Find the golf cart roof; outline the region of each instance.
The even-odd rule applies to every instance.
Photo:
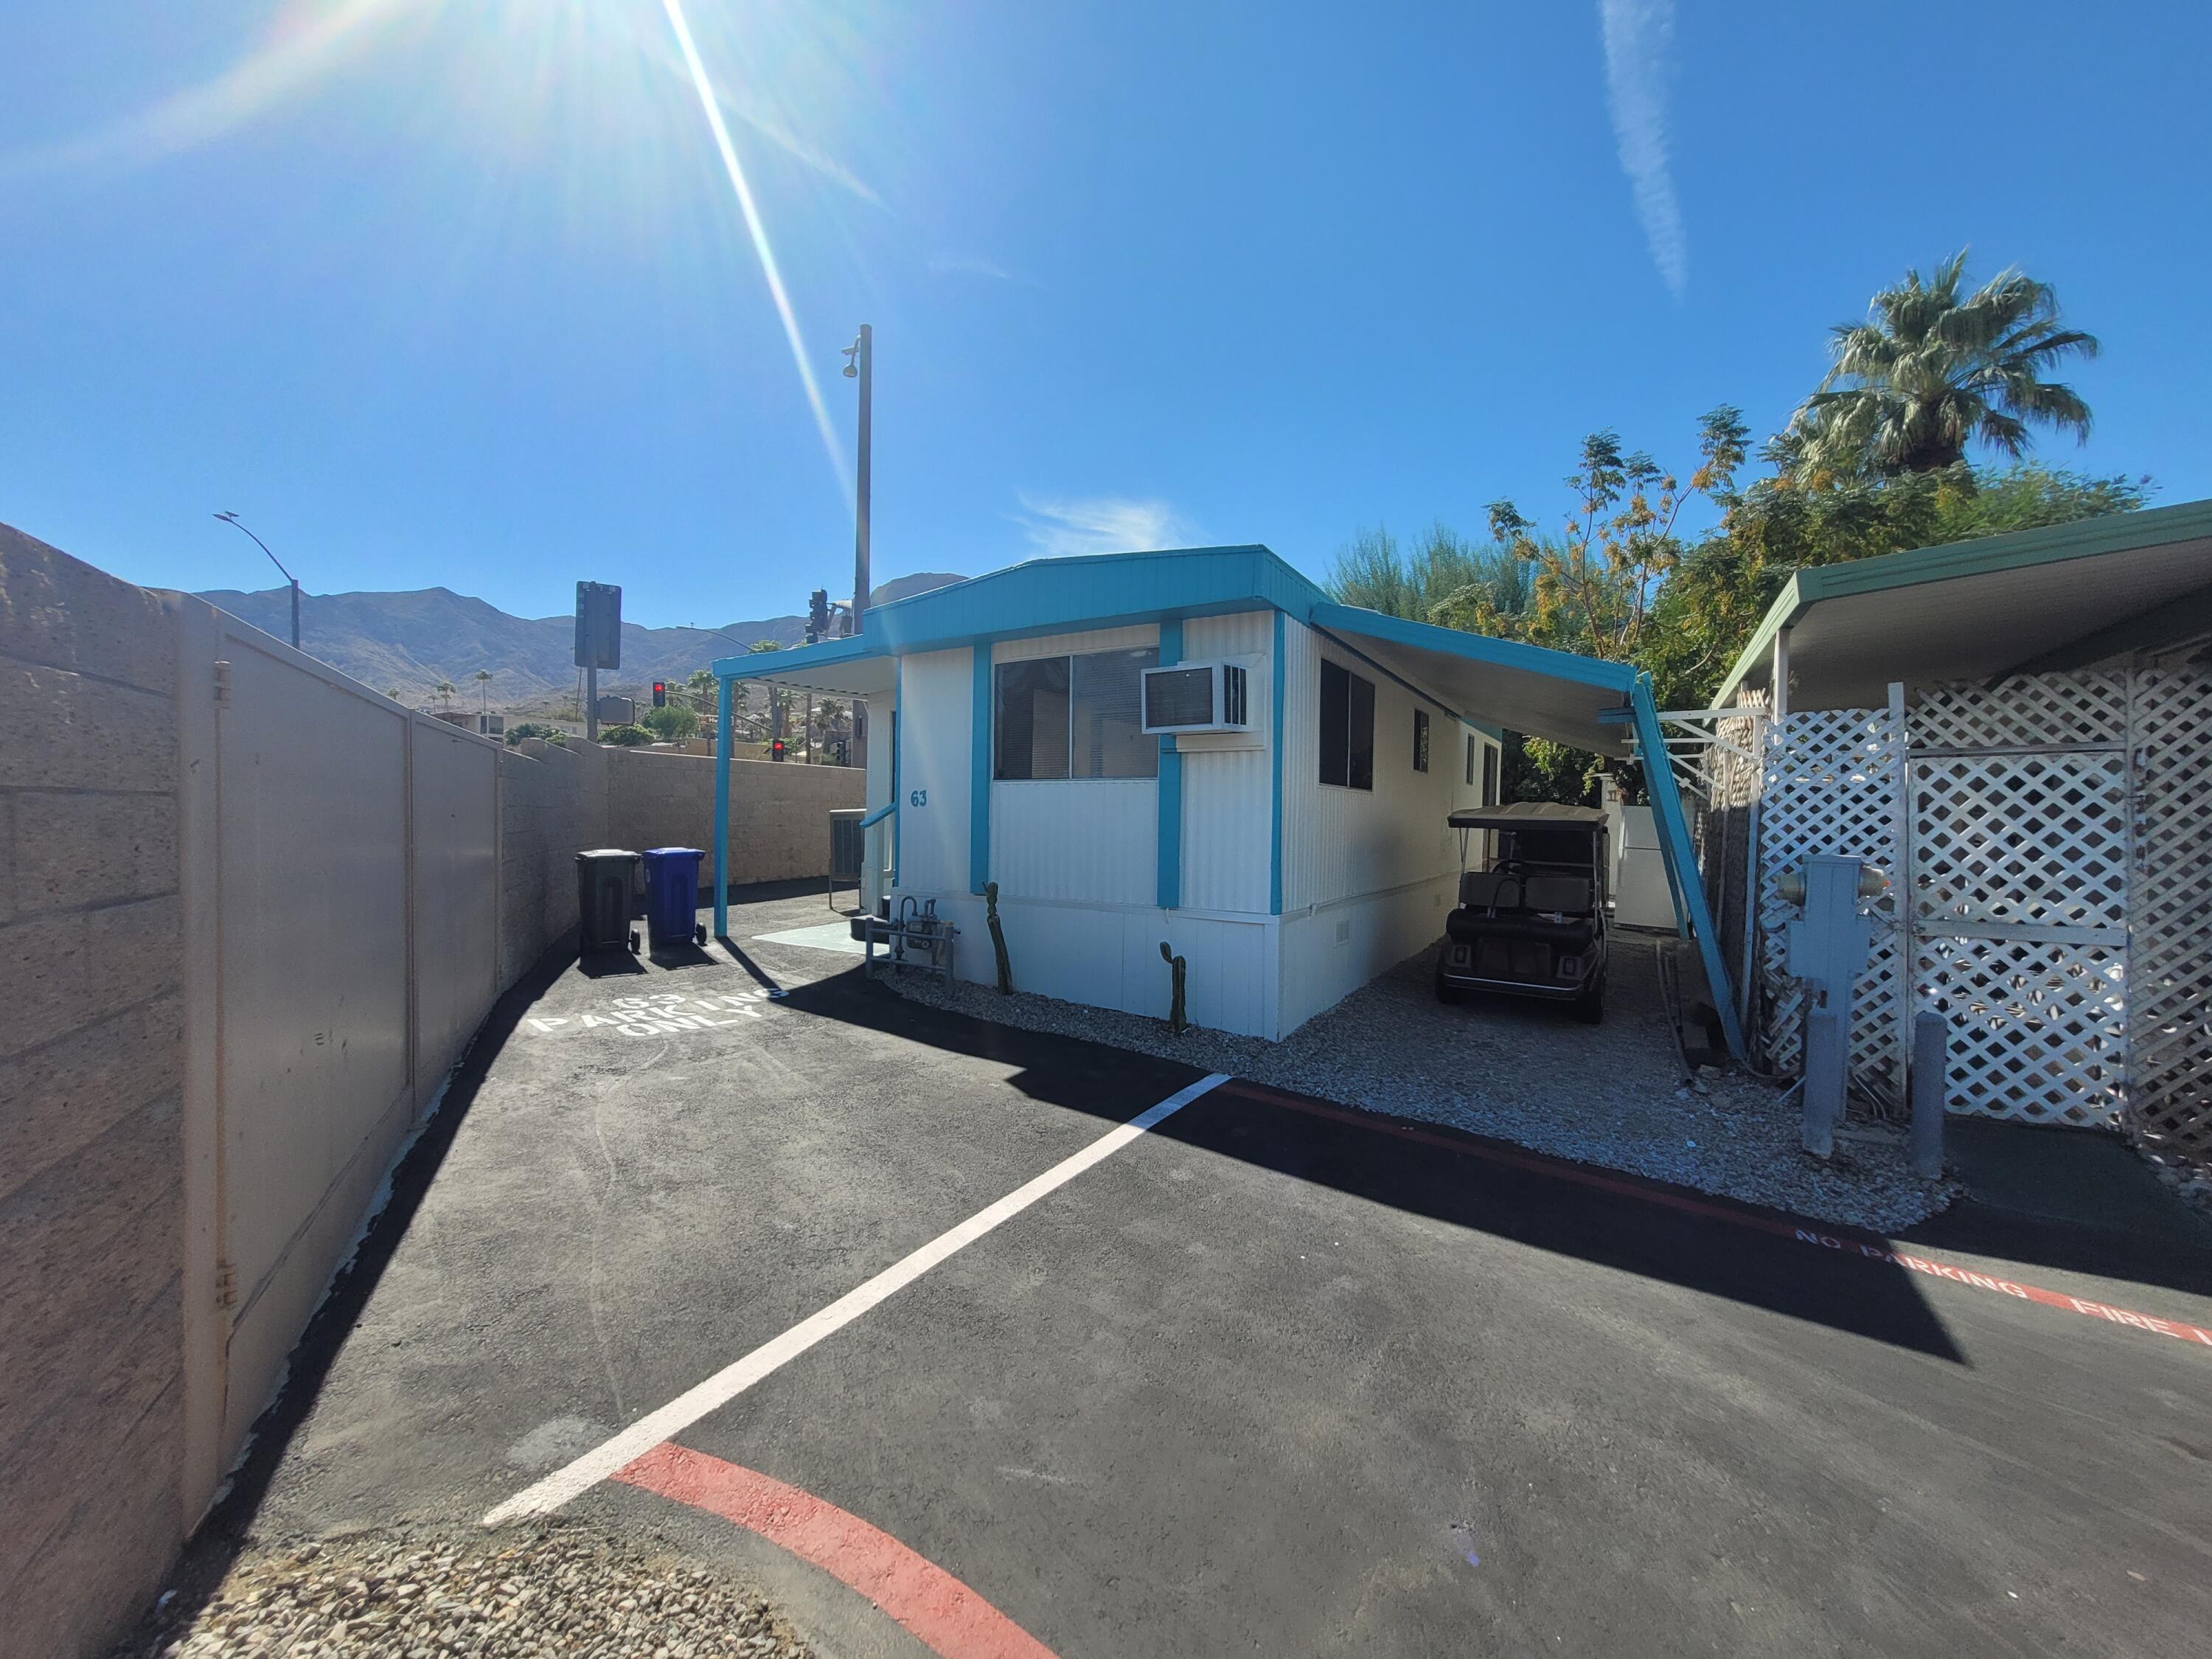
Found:
[[[1536,826],[1603,830],[1607,824],[1607,815],[1601,809],[1552,803],[1523,801],[1478,809],[1464,809],[1450,813],[1448,825],[1455,830],[1495,829],[1508,830]]]

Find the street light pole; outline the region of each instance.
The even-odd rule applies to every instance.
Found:
[[[858,380],[858,455],[856,481],[856,526],[854,585],[849,612],[854,635],[861,635],[871,586],[872,326],[862,323],[854,343],[845,353],[848,360],[842,373]],[[866,760],[866,725],[865,703],[856,699],[853,705],[853,763],[865,769]]]
[[[301,646],[300,605],[301,592],[299,581],[281,562],[261,538],[243,524],[235,511],[222,511],[212,514],[217,519],[230,524],[249,536],[270,558],[284,576],[289,585],[290,602],[290,643],[296,651]]]

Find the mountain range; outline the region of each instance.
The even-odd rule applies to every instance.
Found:
[[[526,708],[574,692],[580,672],[574,665],[574,622],[567,616],[530,619],[512,616],[481,599],[438,587],[416,591],[301,595],[302,651],[373,688],[413,704],[433,700],[440,681],[448,682],[473,707],[479,669],[493,675],[483,691],[495,708]],[[757,640],[795,646],[805,639],[805,618],[788,615],[726,623],[714,629],[680,627],[653,629],[624,623],[621,670],[600,674],[602,693],[648,685],[655,678],[676,681]],[[289,590],[280,587],[258,591],[212,590],[198,597],[282,640],[289,636]],[[900,577],[874,588],[870,603],[881,604],[964,580],[944,572]]]

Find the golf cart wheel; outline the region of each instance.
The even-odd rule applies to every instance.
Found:
[[[1439,975],[1434,979],[1433,985],[1436,1000],[1441,1004],[1447,1006],[1457,1006],[1464,1002],[1465,992],[1461,988],[1449,984]]]
[[[1601,1024],[1603,1019],[1604,980],[1601,977],[1593,982],[1589,988],[1577,998],[1571,1006],[1576,1018],[1582,1023],[1595,1025]]]
[[[628,950],[633,954],[638,953],[641,946],[641,939],[638,932],[633,929],[628,936]]]
[[[702,948],[707,941],[708,931],[704,923],[695,926],[695,943]]]

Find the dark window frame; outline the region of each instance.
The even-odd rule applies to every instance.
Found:
[[[1150,770],[1128,773],[1096,773],[1077,770],[1079,757],[1088,753],[1078,747],[1076,723],[1080,708],[1080,661],[1118,657],[1130,660],[1136,677],[1133,709],[1140,731],[1144,670],[1158,665],[1158,647],[1124,647],[1093,652],[1061,652],[993,664],[991,681],[992,782],[1078,782],[1157,781],[1158,774],[1159,740],[1147,736],[1131,749],[1141,749],[1150,763]],[[1006,738],[1018,724],[1006,719],[1006,684],[1010,670],[1018,674],[1042,664],[1060,664],[1060,689],[1066,707],[1066,732],[1060,757],[1063,771],[1039,775],[1035,771],[1008,773]]]
[[[1318,678],[1317,776],[1322,785],[1373,792],[1376,684],[1324,657]]]
[[[1427,774],[1431,769],[1431,720],[1427,710],[1417,708],[1413,711],[1413,769],[1416,773]]]

